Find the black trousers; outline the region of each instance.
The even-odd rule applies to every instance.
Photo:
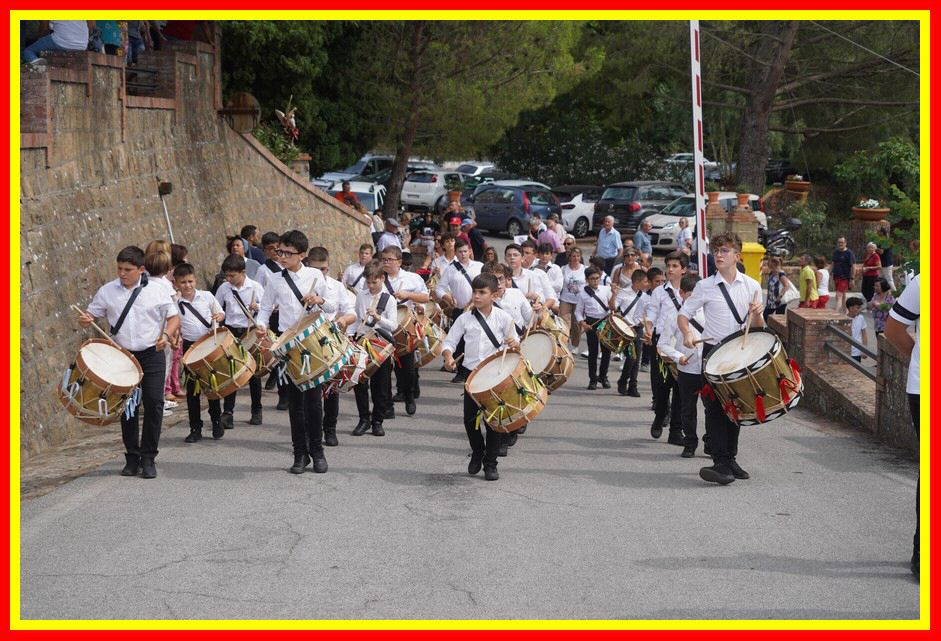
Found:
[[[726,416],[718,399],[713,393],[702,397],[704,409],[706,436],[714,463],[726,465],[737,457],[740,427]],[[704,363],[707,356],[715,346],[704,342],[702,357]]]
[[[655,422],[660,425],[669,413],[670,419],[669,432],[678,432],[682,431],[681,404],[679,397],[679,390],[677,382],[656,353],[656,346],[660,337],[655,333],[652,344],[651,382],[654,401]]]
[[[189,424],[191,429],[201,429],[204,424],[201,417],[200,398],[201,395],[195,393],[195,388],[196,382],[187,377],[186,390],[186,401]],[[210,419],[214,423],[220,420],[221,412],[221,403],[219,399],[208,400],[208,408]],[[183,351],[184,353],[192,346],[193,341],[183,340]]]
[[[378,370],[368,381],[357,384],[354,388],[354,393],[359,418],[382,424],[386,409],[391,403],[391,385],[392,359],[387,359]],[[369,406],[370,394],[372,398],[372,414]]]
[[[919,544],[920,540],[920,473],[916,487],[916,499],[915,503],[916,511],[916,528],[913,539],[913,562],[920,561],[920,548]],[[920,436],[920,394],[908,394],[910,411],[913,425],[917,436]]]
[[[484,467],[496,467],[500,445],[504,438],[502,432],[496,432],[481,419],[478,428],[477,419],[479,407],[470,395],[465,392],[464,396],[463,419],[473,457],[478,458],[482,457]]]
[[[628,389],[635,390],[637,387],[637,381],[641,356],[641,352],[643,345],[639,329],[635,328],[637,334],[632,349],[626,349],[623,354],[624,358],[622,371],[618,381],[618,385],[626,385]]]
[[[294,455],[311,454],[323,451],[323,411],[322,394],[320,386],[302,392],[294,383],[289,381],[287,387],[287,391],[289,406],[289,417]]]
[[[251,401],[251,412],[253,413],[262,411],[261,399],[262,391],[262,383],[259,377],[253,376],[248,383]],[[229,413],[233,412],[237,395],[237,391],[223,398],[223,411]],[[245,328],[226,326],[237,338],[241,339],[248,330]]]
[[[611,275],[617,258],[613,257],[611,258],[604,258],[604,272],[609,276]]]
[[[864,276],[862,277],[861,288],[861,292],[866,301],[867,302],[871,301],[875,292],[875,285],[880,276]]]
[[[417,384],[417,369],[415,359],[415,352],[413,351],[399,357],[394,365],[394,370],[396,375],[397,391],[402,394],[407,401],[414,401],[415,392],[415,388]]]
[[[121,421],[123,442],[128,455],[144,458],[155,458],[157,454],[162,422],[164,398],[164,387],[167,365],[164,351],[151,347],[144,350],[131,352],[143,369],[143,377],[140,385],[142,405],[144,414],[142,430],[139,434],[139,418],[141,411],[141,406],[137,407],[133,415],[129,419],[122,412]]]
[[[339,401],[340,395],[338,391],[333,392],[322,398],[323,418],[322,424],[324,432],[328,432],[335,433],[339,414]]]
[[[590,329],[585,333],[588,345],[589,376],[591,382],[607,379],[611,353],[609,349],[600,343],[596,329]],[[602,319],[592,318],[585,316],[585,322],[593,326]],[[599,348],[601,356],[599,369],[598,359]]]
[[[457,361],[460,356],[463,355],[465,348],[465,341],[463,336],[456,346],[454,351],[452,357]],[[463,308],[453,308],[448,314],[449,317],[452,323],[456,321],[459,316],[463,313]]]
[[[697,409],[698,393],[702,386],[702,375],[679,371],[678,376],[678,392],[681,408],[681,422],[685,445],[694,447],[698,445],[697,425],[698,415]]]

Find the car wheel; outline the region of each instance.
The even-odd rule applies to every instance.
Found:
[[[440,215],[444,213],[448,207],[449,203],[449,199],[446,195],[442,195],[435,204],[434,209],[435,212]]]
[[[507,232],[511,237],[522,235],[522,227],[520,222],[515,219],[511,219],[507,226]]]
[[[590,230],[589,229],[589,221],[584,217],[579,217],[576,221],[573,227],[573,235],[577,238],[582,238],[586,236]]]

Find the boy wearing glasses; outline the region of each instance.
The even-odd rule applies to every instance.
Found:
[[[402,250],[395,246],[390,246],[381,251],[382,268],[385,273],[384,286],[387,292],[394,296],[397,302],[406,305],[413,310],[416,304],[424,305],[430,298],[426,285],[420,275],[402,270]],[[397,359],[395,369],[399,395],[405,403],[406,414],[412,416],[416,413],[415,394],[417,383],[417,372],[414,350]]]
[[[696,347],[696,336],[689,321],[702,309],[704,320],[702,334],[702,358],[704,363],[712,349],[729,335],[743,329],[750,313],[752,327],[763,327],[761,287],[757,281],[737,270],[737,263],[741,258],[742,240],[735,233],[721,233],[711,237],[710,248],[715,260],[717,273],[698,282],[678,313],[677,324],[684,338],[684,345],[691,349]],[[700,468],[700,477],[705,481],[726,485],[737,479],[749,479],[749,474],[736,463],[740,426],[727,417],[720,402],[714,394],[705,394],[702,399],[704,407],[706,433],[714,466]]]
[[[278,330],[284,332],[311,310],[319,310],[328,314],[336,312],[337,308],[335,302],[325,299],[326,282],[321,270],[303,265],[303,259],[308,249],[308,240],[305,234],[297,230],[292,230],[282,234],[276,254],[283,269],[279,276],[273,277],[265,289],[258,317],[256,331],[259,337],[264,337],[274,308],[278,308]],[[286,383],[294,460],[290,473],[301,474],[312,461],[315,473],[325,473],[328,467],[323,450],[322,398],[320,386],[302,392],[291,380]]]

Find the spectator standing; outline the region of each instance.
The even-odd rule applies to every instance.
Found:
[[[343,181],[341,184],[341,190],[335,194],[335,198],[351,207],[356,207],[359,203],[357,195],[351,189],[351,185],[349,181]]]
[[[377,253],[382,251],[387,247],[394,246],[400,250],[402,249],[400,237],[398,233],[400,225],[399,220],[395,218],[390,218],[385,220],[385,230],[378,239],[376,243],[377,249]]]
[[[495,248],[491,246],[487,246],[484,251],[481,261],[485,265],[489,263],[495,262],[499,262],[498,256]]]
[[[689,227],[689,221],[686,217],[681,217],[678,223],[679,227],[679,231],[676,238],[677,249],[682,252],[690,256],[692,252],[692,242],[693,238],[691,229]]]
[[[810,254],[803,254],[800,259],[801,270],[799,276],[799,286],[800,300],[799,307],[804,308],[815,308],[818,300],[817,277],[812,265],[813,260]]]
[[[253,259],[260,264],[264,263],[266,258],[264,252],[260,247],[261,241],[261,235],[257,227],[253,225],[244,225],[240,232],[240,237],[244,240],[245,249],[247,249],[246,257]],[[248,278],[253,278],[250,274]]]
[[[862,311],[864,302],[861,298],[853,297],[846,301],[847,310],[847,314],[853,321],[851,327],[852,336],[853,340],[868,347],[868,339],[866,329],[866,321]],[[851,357],[858,362],[862,361],[863,354],[859,349],[854,346],[851,349]]]
[[[462,219],[462,231],[467,235],[472,252],[472,259],[480,261],[487,246],[487,244],[481,232],[477,227],[475,221],[469,218]]]
[[[781,302],[782,295],[793,285],[781,269],[781,263],[779,257],[773,256],[767,260],[767,291],[765,309],[763,313],[765,320],[772,314],[784,314],[786,311],[786,305]]]
[[[880,256],[882,268],[881,269],[881,277],[887,280],[894,292],[895,287],[894,280],[894,255],[888,226],[880,226],[877,230],[877,245]]]
[[[568,257],[569,253],[576,245],[576,241],[574,237],[570,235],[563,241],[563,251],[556,255],[555,263],[561,267],[563,267],[569,262]]]
[[[543,244],[548,244],[552,246],[554,254],[556,252],[562,251],[563,248],[561,240],[552,227],[552,222],[548,220],[545,228],[538,233],[535,240],[537,247]],[[550,217],[555,216],[553,213]]]
[[[829,299],[829,286],[830,274],[826,268],[826,257],[822,256],[817,256],[813,259],[815,270],[818,296],[817,303],[817,308],[825,309]]]
[[[622,255],[623,250],[621,237],[619,232],[614,229],[614,219],[610,216],[606,216],[603,221],[603,225],[598,234],[595,247],[594,255],[598,256],[604,260],[604,271],[609,277],[614,267]]]
[[[854,279],[856,267],[855,266],[856,259],[852,251],[848,249],[845,237],[838,237],[836,241],[836,249],[833,253],[832,258],[832,274],[834,281],[836,296],[836,307],[838,312],[845,312],[845,305],[846,294],[850,282]]]
[[[876,280],[880,277],[882,265],[881,258],[877,250],[877,245],[871,241],[866,247],[866,252],[863,263],[863,273],[861,290],[864,297],[867,302],[873,298]]]
[[[449,221],[449,231],[455,240],[463,240],[470,244],[470,238],[462,229],[462,219],[454,215]]]
[[[562,268],[563,278],[563,285],[560,295],[560,315],[570,323],[570,342],[572,346],[578,348],[580,341],[580,326],[575,317],[575,310],[578,300],[578,295],[586,285],[585,266],[581,263],[582,253],[579,248],[574,247],[569,250],[568,255],[569,263]]]
[[[884,278],[880,278],[876,284],[874,297],[867,303],[867,309],[871,311],[873,319],[874,331],[877,336],[884,333],[887,321],[889,317],[892,306],[896,300],[892,294],[892,290],[889,281]]]
[[[650,222],[645,220],[641,222],[638,229],[633,238],[634,245],[642,261],[645,261],[652,256],[652,244],[649,235],[652,226]]]
[[[125,56],[128,49],[128,30],[126,21],[106,20],[97,20],[96,25],[99,30],[106,54],[110,55]]]
[[[127,21],[127,26],[128,44],[126,62],[129,66],[137,64],[138,58],[140,53],[149,49],[153,49],[153,45],[150,39],[150,30],[148,21]]]
[[[45,60],[38,57],[42,51],[84,51],[88,48],[90,30],[95,28],[95,21],[73,20],[65,21],[40,21],[39,33],[44,35],[22,51],[22,61],[34,65],[45,65]]]

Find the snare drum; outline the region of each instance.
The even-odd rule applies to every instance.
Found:
[[[105,425],[117,421],[126,410],[135,408],[140,396],[138,388],[143,375],[140,365],[131,353],[110,341],[102,339],[90,339],[82,344],[74,361],[66,371],[57,392],[58,399],[68,412],[83,422],[94,425]]]
[[[470,395],[480,408],[481,418],[493,431],[509,433],[523,427],[536,418],[545,407],[548,391],[533,371],[526,359],[517,351],[509,351],[505,353],[501,350],[484,359],[469,375],[465,383],[465,392]]]
[[[307,315],[299,320],[282,334],[271,348],[271,353],[281,360],[281,366],[293,382],[301,391],[309,390],[327,381],[337,374],[353,355],[353,345],[339,328],[318,311]]]
[[[442,324],[443,316],[442,309],[439,304],[432,300],[430,300],[423,305],[417,308],[421,314],[432,323],[439,326]]]
[[[273,331],[269,329],[264,337],[259,338],[255,332],[254,328],[248,328],[245,333],[239,340],[244,348],[255,360],[256,365],[255,372],[255,377],[263,377],[277,366],[278,360],[270,351],[271,347],[278,338]]]
[[[361,348],[366,351],[369,356],[369,360],[364,371],[361,376],[360,381],[368,379],[377,372],[384,362],[394,354],[395,348],[394,342],[388,340],[375,331],[375,329],[370,329],[362,336],[355,340],[356,344]]]
[[[430,363],[441,353],[443,344],[444,332],[441,327],[426,317],[421,326],[421,337],[416,352],[417,357],[416,362],[417,367],[422,367]]]
[[[678,381],[679,377],[678,363],[669,356],[664,353],[658,346],[657,348],[657,354],[660,360],[668,370],[672,376],[674,381]]]
[[[566,320],[552,312],[548,312],[543,314],[536,328],[538,328],[546,330],[553,334],[563,346],[567,344],[570,336],[570,328],[569,324]]]
[[[619,354],[624,352],[629,345],[633,344],[636,337],[635,331],[624,318],[615,312],[611,312],[605,320],[597,331],[598,338],[601,344],[613,353]]]
[[[395,355],[401,357],[413,352],[417,349],[420,339],[420,332],[421,330],[419,320],[413,310],[408,306],[400,303],[397,308],[398,320],[398,327],[393,335],[395,342]]]
[[[704,378],[718,398],[727,416],[739,425],[751,425],[768,422],[783,415],[797,405],[802,395],[803,385],[798,366],[793,359],[789,359],[779,338],[773,331],[765,328],[752,328],[743,342],[743,330],[727,337],[708,353],[703,362]],[[708,389],[703,389],[704,394],[710,393]]]
[[[532,331],[525,337],[520,346],[520,350],[523,356],[530,364],[550,393],[557,389],[566,382],[571,375],[574,368],[574,359],[572,353],[559,341],[558,337],[546,330],[538,329]]]
[[[323,384],[322,393],[324,398],[330,394],[349,391],[362,380],[370,360],[369,354],[364,348],[354,344],[352,354],[347,362],[343,364],[335,375]]]
[[[236,391],[247,384],[255,373],[256,364],[254,359],[227,328],[221,327],[209,332],[193,343],[181,359],[187,379],[195,381],[195,393],[205,395],[207,399],[214,400],[220,399]]]

